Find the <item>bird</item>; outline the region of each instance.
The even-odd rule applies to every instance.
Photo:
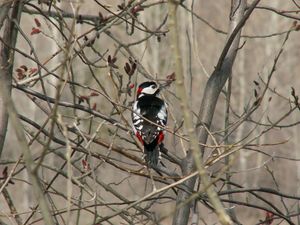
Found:
[[[164,135],[164,127],[166,126],[168,117],[167,106],[164,100],[158,97],[160,90],[159,86],[156,82],[152,81],[147,81],[142,83],[138,86],[136,96],[136,100],[133,104],[132,113],[132,117],[133,129],[136,136],[143,146],[144,148],[144,158],[148,167],[156,167],[160,159],[160,150],[163,145]]]

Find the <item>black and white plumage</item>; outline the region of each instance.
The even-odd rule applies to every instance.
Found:
[[[149,167],[154,166],[158,164],[160,153],[160,147],[164,138],[164,131],[163,127],[165,127],[167,122],[167,107],[164,101],[157,96],[159,93],[159,88],[156,83],[151,81],[147,81],[139,85],[137,92],[137,98],[133,106],[132,120],[135,133],[137,137],[143,145],[144,147],[145,160]]]

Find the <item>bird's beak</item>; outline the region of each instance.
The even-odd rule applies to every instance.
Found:
[[[158,90],[162,90],[168,86],[165,84],[161,84],[158,86]]]
[[[159,94],[160,90],[161,90],[159,86],[158,88],[155,92],[155,95]]]

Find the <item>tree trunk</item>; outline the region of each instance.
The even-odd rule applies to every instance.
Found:
[[[5,21],[5,26],[3,34],[3,39],[1,44],[0,57],[0,75],[3,79],[8,87],[11,93],[12,74],[13,70],[14,54],[13,50],[11,48],[15,48],[17,37],[17,30],[14,24],[14,21],[19,23],[22,9],[22,5],[19,1],[15,1],[12,10],[10,14],[10,19],[6,19],[9,13],[9,9],[12,3],[13,2],[8,2],[0,6],[0,30]],[[0,95],[0,158],[2,153],[4,143],[7,130],[8,119],[9,115],[6,111],[6,108],[4,104],[3,96]]]
[[[215,71],[212,74],[207,82],[199,113],[199,119],[197,123],[202,125],[198,127],[197,132],[198,136],[201,143],[206,143],[208,135],[207,130],[202,126],[206,126],[209,130],[213,117],[213,116],[219,95],[222,89],[231,73],[232,68],[235,58],[237,50],[239,46],[240,35],[241,31],[241,27],[235,34],[234,40],[232,36],[231,36],[235,30],[238,24],[244,19],[244,23],[250,15],[252,11],[248,11],[248,15],[244,15],[246,4],[246,0],[236,0],[232,2],[228,37],[228,41],[231,41],[232,43],[227,42],[224,48],[225,50],[228,45],[231,47],[226,51],[224,51],[221,56]],[[173,221],[173,225],[184,225],[188,223],[190,210],[190,204],[185,204],[184,206],[177,209]],[[183,174],[186,175],[190,174],[191,172],[195,170],[195,164],[192,151],[189,151],[186,158],[184,160],[182,167]],[[179,190],[177,201],[177,205],[184,202],[189,198],[189,193]],[[184,183],[190,189],[188,190],[192,191],[195,184],[196,178],[193,178]],[[254,4],[258,4],[258,1],[255,1]],[[201,145],[201,151],[203,152],[203,148]]]

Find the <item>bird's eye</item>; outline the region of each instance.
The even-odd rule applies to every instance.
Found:
[[[152,85],[151,88],[154,89],[156,88],[156,85]]]

